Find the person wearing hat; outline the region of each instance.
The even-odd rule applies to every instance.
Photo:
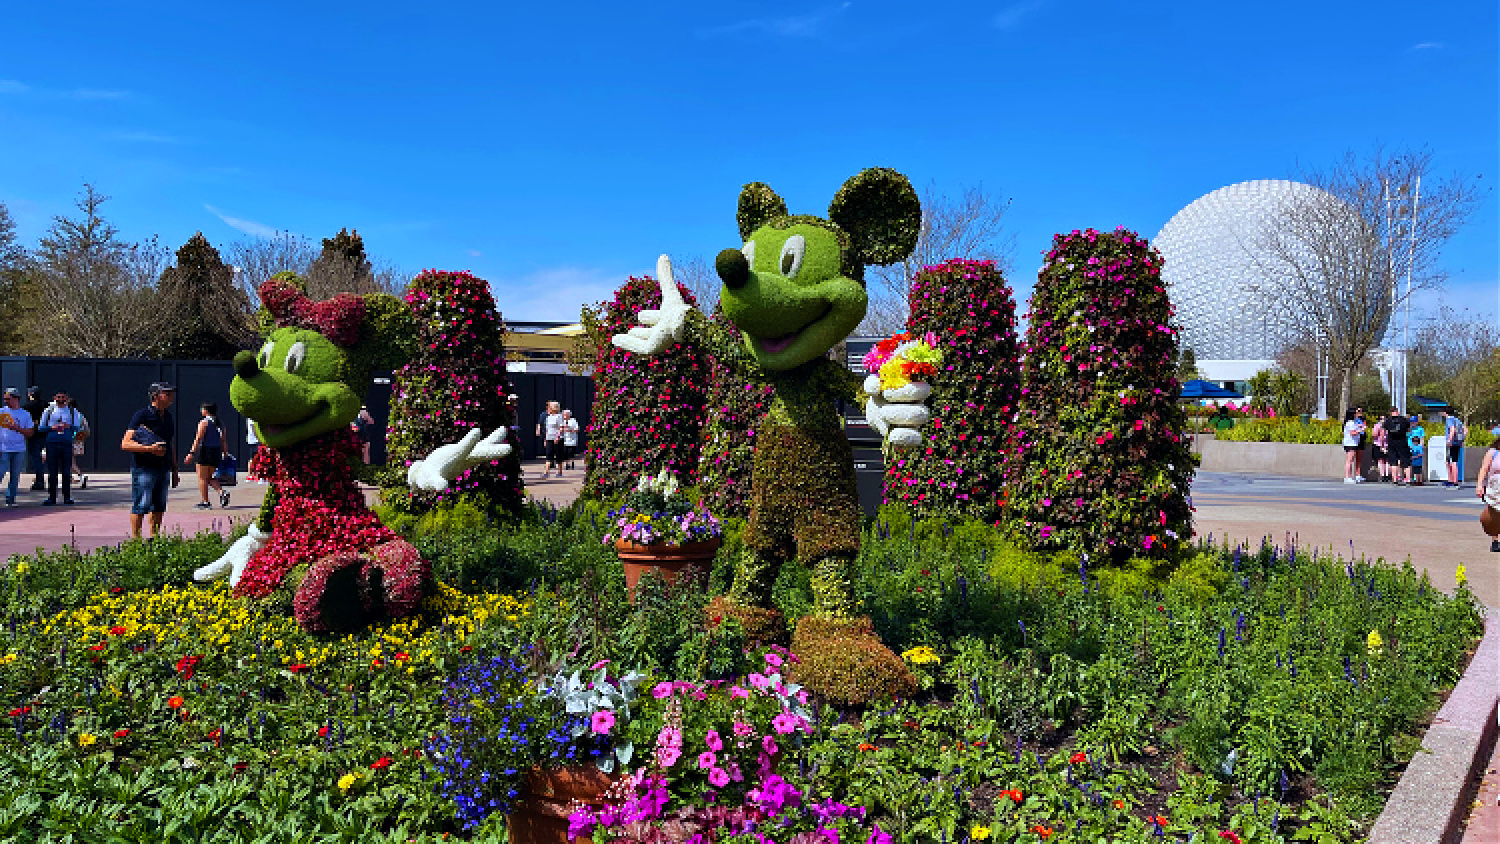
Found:
[[[33,434],[29,435],[26,449],[29,468],[34,477],[31,489],[35,491],[45,491],[44,470],[42,452],[45,441],[45,431],[35,430]],[[39,419],[47,404],[41,397],[40,386],[31,386],[27,388],[28,399],[21,406],[34,422]]]
[[[149,405],[134,414],[121,442],[121,449],[132,454],[132,504],[130,520],[132,538],[141,538],[143,523],[149,514],[149,538],[155,538],[159,532],[166,507],[169,488],[175,488],[180,482],[175,451],[175,424],[169,409],[175,399],[176,388],[168,383],[156,382],[148,388]]]
[[[3,392],[3,405],[0,409],[0,480],[8,476],[8,484],[5,497],[5,507],[15,507],[20,475],[23,471],[28,445],[28,438],[36,431],[30,414],[21,406],[21,392],[15,388],[6,388]]]

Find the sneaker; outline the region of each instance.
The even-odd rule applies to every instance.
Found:
[[[48,498],[42,502],[42,506],[56,506],[56,500]]]
[[[35,483],[30,487],[31,491],[45,491],[46,489],[45,485],[41,483]]]
[[[194,505],[195,509],[206,510],[211,510],[212,506],[210,502],[206,501],[202,501]]]
[[[83,474],[80,481],[79,488],[86,490],[88,485],[88,475]]]
[[[1358,484],[1367,483],[1366,478],[1362,476],[1356,476],[1354,480]]]
[[[1347,477],[1343,479],[1343,484],[1351,484],[1351,485],[1356,483],[1355,479],[1351,477]]]
[[[221,491],[220,496],[220,500],[221,508],[228,508],[231,494],[227,491]]]
[[[1491,552],[1500,552],[1500,540],[1492,540],[1490,548]]]
[[[5,507],[18,507],[17,502],[13,499],[7,498],[5,502]]]
[[[75,505],[75,501],[71,498],[67,498],[63,500],[63,505]]]

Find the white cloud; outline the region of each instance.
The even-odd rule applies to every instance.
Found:
[[[467,254],[472,257],[481,257],[483,253],[479,250],[467,250]]]
[[[514,321],[546,321],[575,322],[579,320],[581,307],[609,300],[629,274],[591,268],[563,266],[537,270],[517,278],[492,280],[490,286],[500,312],[506,319]]]
[[[256,237],[267,238],[275,237],[281,233],[272,226],[227,215],[211,205],[205,204],[204,207],[226,224],[242,233]]]
[[[813,37],[818,35],[824,24],[850,7],[852,2],[844,2],[836,6],[823,8],[805,14],[751,19],[725,25],[700,30],[698,35],[707,37],[726,35],[755,34],[782,37]]]
[[[1415,50],[1438,49],[1442,49],[1444,46],[1442,42],[1421,42],[1412,46],[1411,49]]]
[[[1009,30],[1016,27],[1033,12],[1045,5],[1044,0],[1026,0],[1010,5],[996,13],[991,20],[993,26],[1001,30]]]

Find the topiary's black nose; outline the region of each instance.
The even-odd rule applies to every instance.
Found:
[[[724,285],[731,289],[738,289],[744,286],[749,279],[750,267],[745,255],[739,250],[730,248],[721,251],[716,258],[716,270]]]
[[[236,375],[243,379],[247,380],[258,374],[260,370],[257,361],[255,352],[247,350],[240,350],[233,359],[233,367]]]

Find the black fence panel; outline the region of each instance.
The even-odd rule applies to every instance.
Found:
[[[581,454],[587,442],[587,428],[590,423],[594,391],[592,378],[568,374],[538,373],[513,373],[508,374],[512,387],[512,392],[518,396],[518,414],[521,439],[526,457],[540,457],[543,453],[543,439],[536,435],[540,417],[544,412],[548,401],[557,400],[564,409],[570,410],[580,426],[579,446]]]

